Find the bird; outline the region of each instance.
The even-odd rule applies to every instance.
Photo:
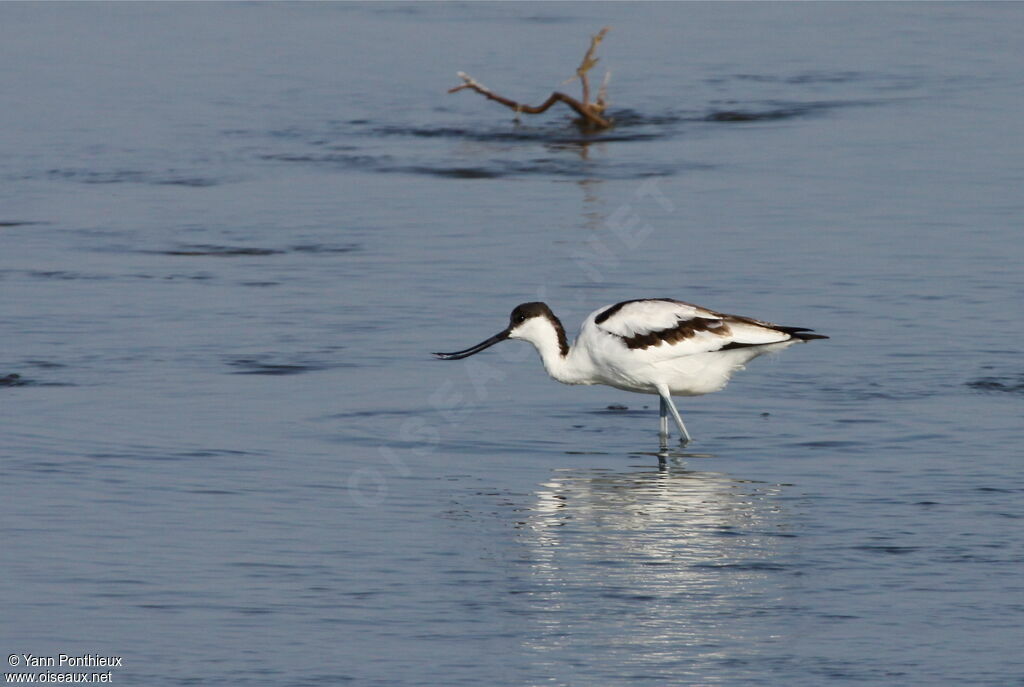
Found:
[[[597,309],[585,319],[573,344],[569,345],[563,325],[545,302],[522,303],[512,310],[507,328],[476,345],[457,352],[432,354],[442,360],[460,360],[508,339],[528,341],[535,347],[549,376],[565,385],[605,385],[631,392],[660,396],[659,433],[662,447],[668,446],[670,413],[679,430],[680,444],[687,445],[692,439],[671,396],[697,396],[722,390],[733,374],[755,358],[812,340],[830,338],[806,328],[781,326],[765,321],[717,312],[694,304],[668,298],[645,298],[624,301]]]

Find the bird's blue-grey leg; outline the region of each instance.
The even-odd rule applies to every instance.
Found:
[[[660,444],[662,448],[667,448],[668,436],[668,409],[664,397],[660,397],[659,420],[659,434]]]
[[[658,386],[658,392],[661,398],[662,407],[667,406],[673,417],[681,433],[681,443],[686,444],[690,442],[691,438],[679,413],[670,396],[669,389],[664,386]]]

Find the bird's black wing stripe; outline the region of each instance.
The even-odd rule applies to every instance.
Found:
[[[680,319],[675,327],[658,331],[635,335],[628,337],[621,337],[628,348],[633,349],[645,349],[652,346],[657,346],[664,342],[670,345],[693,337],[699,332],[709,332],[724,337],[730,335],[731,331],[727,324],[719,319],[701,318]]]

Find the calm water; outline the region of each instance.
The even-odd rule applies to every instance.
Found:
[[[111,682],[123,685],[1024,685],[1024,483],[1021,479],[1024,263],[1024,4],[661,4],[657,5],[5,4],[0,9],[0,328],[0,603],[0,648],[8,654],[122,656]],[[663,295],[827,333],[833,338],[755,362],[722,393],[679,403],[697,443],[658,467],[656,403],[609,388],[565,388],[547,379],[527,344],[509,343],[458,364],[431,360],[428,351],[464,348],[498,331],[517,302],[545,299],[573,331],[588,312],[608,302]],[[444,94],[461,68],[508,96],[537,102],[573,74],[589,34],[613,26],[598,55],[609,69],[616,130],[586,139],[557,111],[514,125],[510,112],[471,93]]]

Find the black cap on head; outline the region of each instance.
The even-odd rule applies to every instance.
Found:
[[[544,302],[529,302],[518,305],[512,312],[510,316],[510,324],[513,327],[533,317],[546,317],[554,322],[555,318],[549,307]]]

